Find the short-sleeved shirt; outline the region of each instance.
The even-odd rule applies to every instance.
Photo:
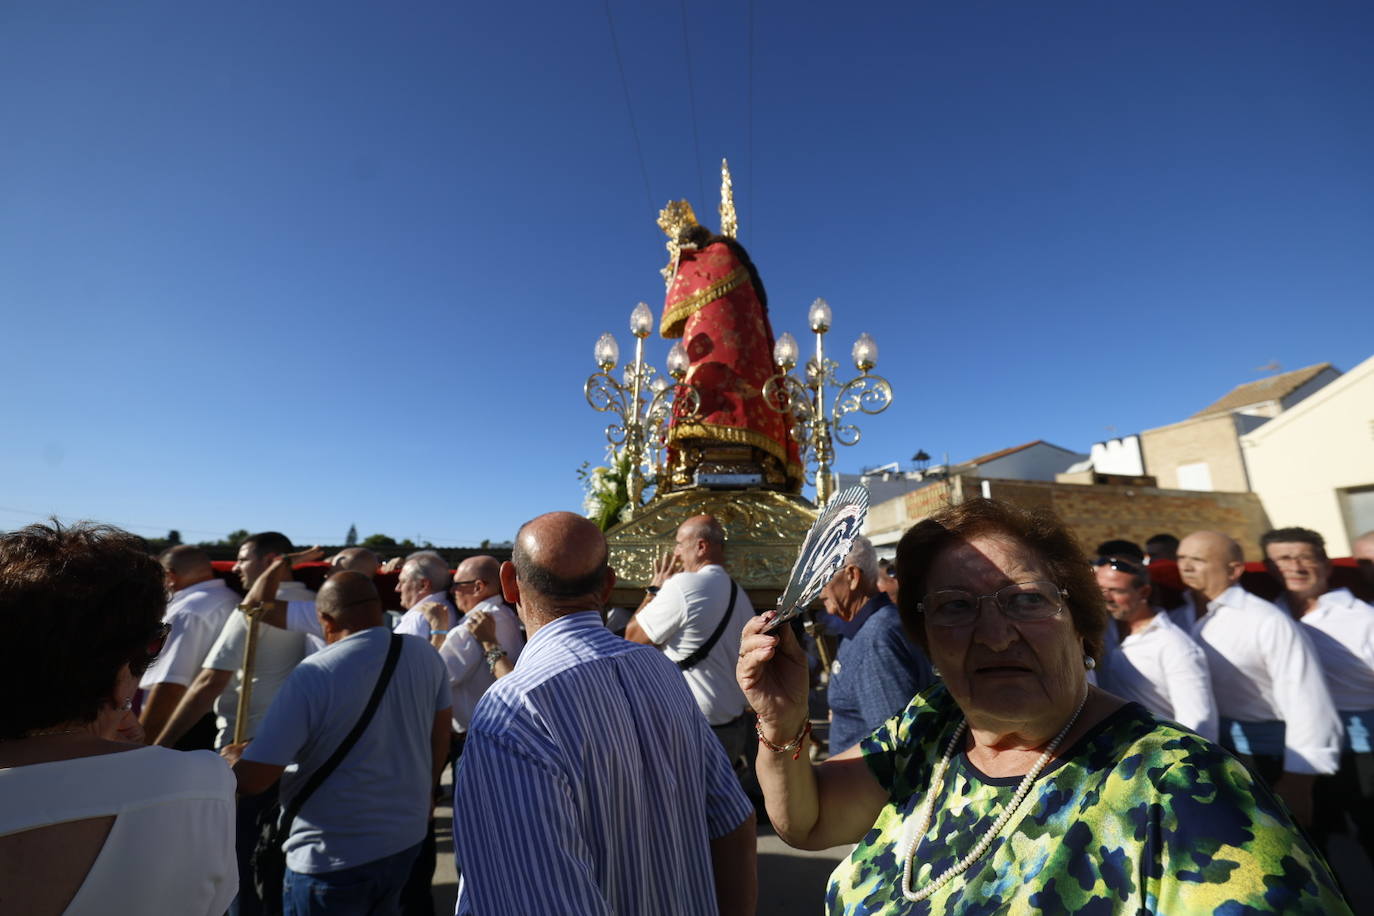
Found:
[[[867,619],[851,637],[841,640],[826,693],[831,712],[829,739],[831,753],[837,753],[852,746],[891,717],[901,712],[919,691],[931,685],[935,679],[932,669],[922,650],[907,638],[897,608],[885,594],[878,593],[859,610]]]
[[[673,661],[688,657],[708,640],[719,624],[729,605],[731,578],[722,566],[711,564],[693,572],[681,572],[668,579],[651,602],[634,616],[646,636]],[[735,677],[742,628],[754,610],[743,588],[737,591],[732,617],[707,657],[683,673],[700,709],[712,725],[725,724],[741,715],[747,703]]]
[[[1159,719],[1137,704],[1128,703],[1095,725],[1043,771],[1010,821],[996,834],[987,850],[967,870],[919,903],[907,902],[900,887],[904,864],[898,851],[905,822],[918,816],[935,768],[963,716],[942,684],[919,694],[908,708],[861,743],[865,763],[888,794],[888,803],[852,854],[832,874],[826,905],[830,914],[1043,913],[1222,913],[1349,914],[1328,866],[1293,824],[1285,807],[1228,752],[1189,731]],[[937,796],[932,823],[915,848],[913,883],[917,890],[968,853],[1001,814],[1023,778],[986,776],[961,752],[954,755]]]
[[[303,634],[290,632],[270,626],[259,625],[254,653],[253,680],[245,738],[252,738],[280,687],[306,653],[306,639]],[[232,681],[216,700],[214,706],[218,727],[216,747],[223,747],[232,741],[235,728],[242,667],[248,631],[247,620],[242,613],[234,612],[228,616],[217,640],[203,663],[204,668],[234,672]],[[314,601],[314,594],[298,582],[284,582],[279,588],[276,598],[280,601]]]
[[[206,657],[222,631],[225,622],[239,602],[239,597],[222,579],[212,578],[179,590],[173,594],[163,621],[171,627],[158,657],[142,676],[140,687],[146,691],[161,682],[189,686],[202,667]]]
[[[436,715],[450,706],[448,679],[436,652],[419,637],[399,636],[404,642],[396,668],[370,723],[349,753],[305,803],[285,843],[288,868],[301,873],[323,873],[361,865],[403,851],[424,839],[431,802],[433,777],[432,734]],[[350,635],[302,661],[285,683],[242,759],[288,767],[281,780],[281,799],[284,807],[314,771],[330,757],[358,721],[376,684],[392,637],[386,627],[375,627]]]

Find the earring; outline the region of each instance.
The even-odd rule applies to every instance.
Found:
[[[941,677],[938,667],[932,664],[931,668],[933,675],[937,678]]]
[[[1085,668],[1090,671],[1096,668],[1096,661],[1091,656],[1085,655],[1083,661]]]

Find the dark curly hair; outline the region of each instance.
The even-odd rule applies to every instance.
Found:
[[[0,536],[0,649],[7,701],[0,706],[0,738],[15,738],[30,731],[74,721],[93,722],[104,702],[109,701],[120,667],[140,668],[148,662],[145,650],[160,628],[166,605],[163,569],[140,538],[116,528],[83,522],[65,528],[54,519],[51,525],[38,524]]]
[[[927,593],[925,580],[936,555],[949,546],[981,535],[1001,535],[1027,546],[1044,562],[1053,581],[1066,592],[1066,602],[1076,631],[1084,641],[1087,654],[1100,661],[1107,618],[1104,602],[1093,569],[1071,532],[1048,510],[1026,510],[1008,503],[976,498],[946,509],[914,525],[898,544],[896,566],[901,588],[899,594],[899,611],[908,634],[926,651],[929,647],[922,616],[916,607]]]

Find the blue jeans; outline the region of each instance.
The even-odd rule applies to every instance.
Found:
[[[390,856],[361,865],[334,871],[314,874],[300,873],[287,869],[283,889],[283,916],[393,916],[399,912],[399,897],[422,844],[417,845]]]

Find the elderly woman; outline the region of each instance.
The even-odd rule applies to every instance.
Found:
[[[1205,739],[1087,684],[1107,621],[1092,569],[1068,532],[1052,518],[985,500],[972,500],[913,527],[899,544],[900,611],[908,631],[926,650],[943,679],[855,746],[814,767],[803,752],[808,731],[806,658],[787,627],[765,634],[769,614],[746,625],[738,669],[739,680],[759,718],[758,776],[778,835],[795,847],[814,849],[858,843],[832,876],[827,901],[830,913],[1159,913],[1270,912],[1328,914],[1349,912],[1325,863],[1295,827],[1287,811],[1236,759]]]
[[[0,711],[0,911],[37,914],[222,914],[238,888],[233,848],[234,781],[226,763],[208,750],[186,753],[129,742],[137,731],[131,708],[139,677],[156,654],[165,635],[163,570],[140,539],[115,529],[85,525],[70,527],[37,525],[0,536],[0,669],[5,700]]]

